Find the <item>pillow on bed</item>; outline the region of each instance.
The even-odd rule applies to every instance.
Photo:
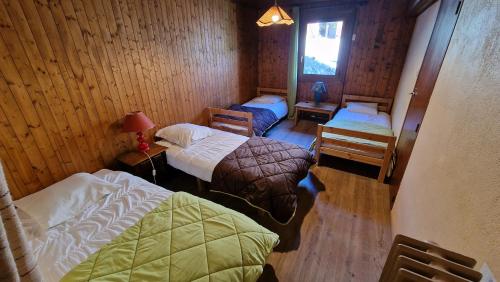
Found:
[[[203,126],[195,125],[193,124],[186,123],[182,124],[178,124],[166,127],[159,130],[156,134],[156,136],[178,145],[185,148],[189,146],[194,142],[215,135],[214,131],[210,128]]]
[[[278,103],[284,100],[284,98],[280,96],[274,95],[263,95],[253,99],[252,102],[266,104],[273,104]]]
[[[15,206],[20,210],[28,215],[38,223],[45,230],[60,224],[72,218],[80,213],[91,205],[97,202],[105,196],[120,189],[120,185],[107,182],[91,174],[85,173],[77,173],[38,192],[25,197],[14,202]]]
[[[361,113],[373,115],[377,115],[378,113],[378,105],[377,103],[373,103],[353,102],[348,102],[347,105],[347,110],[350,112]]]

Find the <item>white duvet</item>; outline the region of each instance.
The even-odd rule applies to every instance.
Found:
[[[58,281],[68,272],[75,267],[127,229],[135,224],[147,213],[155,208],[174,193],[127,173],[102,170],[93,174],[97,177],[113,183],[123,185],[122,189],[109,195],[98,203],[92,205],[79,215],[63,224],[50,229],[45,235],[38,238],[28,237],[43,276],[45,281]]]
[[[218,163],[226,156],[247,141],[249,138],[244,136],[214,129],[215,135],[211,136],[195,142],[188,147],[184,148],[166,141],[159,141],[155,143],[169,148],[166,152],[168,165],[178,169],[205,181],[211,182],[213,172]]]

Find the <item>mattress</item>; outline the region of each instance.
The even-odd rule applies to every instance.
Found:
[[[288,112],[288,105],[286,101],[286,100],[276,103],[272,104],[262,103],[253,102],[255,101],[251,100],[250,101],[242,105],[247,107],[262,108],[271,110],[276,116],[279,120],[287,116]]]
[[[168,164],[173,167],[207,182],[211,182],[214,169],[222,159],[235,150],[249,139],[248,137],[219,130],[213,129],[215,131],[215,135],[203,139],[196,142],[185,148],[179,146],[166,141],[157,141],[156,144],[168,147],[166,152]]]
[[[347,109],[341,109],[332,120],[328,121],[325,125],[327,127],[333,127],[357,131],[389,136],[394,136],[391,127],[390,116],[383,112],[376,115],[349,112]],[[370,140],[323,132],[322,136],[326,138],[335,139],[348,142],[369,145],[377,147],[387,147],[387,143],[379,142]],[[340,147],[326,143],[322,146],[331,147],[335,149],[340,149]],[[380,159],[381,155],[371,155]]]
[[[78,216],[62,224],[48,230],[45,236],[35,238],[27,236],[32,247],[45,281],[58,281],[68,272],[98,250],[104,245],[110,242],[127,229],[135,224],[146,214],[160,205],[163,201],[171,196],[172,192],[124,172],[116,172],[108,170],[101,170],[93,175],[110,182],[123,185],[123,189],[111,194],[99,202],[91,206]]]
[[[345,108],[339,110],[332,120],[324,125],[328,125],[335,121],[343,121],[343,120],[362,123],[379,126],[390,129],[392,128],[390,115],[384,112],[380,112],[376,115],[352,112],[349,111]]]

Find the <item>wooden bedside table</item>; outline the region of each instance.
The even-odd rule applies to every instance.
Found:
[[[152,174],[153,168],[151,164],[147,155],[138,151],[131,151],[120,155],[117,157],[118,167],[121,170],[142,178],[150,182],[154,183],[154,179]],[[150,144],[150,149],[147,153],[151,158],[154,164],[156,171],[156,180],[162,180],[166,177],[167,165],[167,160],[166,153],[167,147],[162,146],[152,143],[154,144]]]
[[[327,114],[328,116],[328,120],[332,120],[333,116],[337,110],[339,105],[338,104],[328,103],[321,103],[317,105],[313,102],[300,102],[295,105],[295,125],[297,125],[300,119],[300,114],[303,112],[312,112],[316,113]]]

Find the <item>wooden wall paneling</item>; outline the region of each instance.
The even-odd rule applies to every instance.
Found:
[[[87,14],[92,15],[92,10],[86,11],[81,1],[73,1],[73,3],[64,0],[67,12],[66,18],[73,19],[80,27],[83,40],[87,48],[87,52],[92,68],[95,72],[101,91],[105,91],[110,95],[103,98],[108,101],[106,105],[110,116],[111,128],[112,134],[116,136],[117,145],[119,146],[119,151],[124,151],[131,140],[125,135],[119,134],[120,128],[118,124],[112,121],[124,116],[125,112],[123,109],[118,89],[110,66],[108,57],[106,52],[102,49],[104,45],[100,38],[100,34],[98,28],[92,29]]]
[[[86,132],[92,131],[97,133],[90,148],[95,150],[97,148],[104,163],[109,163],[113,158],[113,153],[112,146],[106,142],[105,133],[100,123],[103,115],[103,109],[94,101],[95,99],[91,93],[95,92],[95,85],[89,85],[84,74],[83,69],[78,56],[78,52],[75,46],[68,27],[65,21],[65,17],[59,11],[59,15],[53,14],[46,0],[35,1],[37,13],[39,14],[43,27],[52,46],[56,49],[57,61],[61,60],[64,64],[65,73],[70,84],[76,88],[75,90],[79,92],[78,96],[81,104],[79,106],[84,107],[91,127],[86,126]],[[58,9],[57,3],[53,3],[54,9]],[[26,1],[27,5],[32,4],[30,1]]]
[[[129,10],[131,17],[132,29],[134,30],[135,38],[139,52],[138,53],[143,72],[145,88],[147,95],[146,97],[147,103],[150,107],[150,115],[153,120],[161,120],[158,114],[157,104],[154,101],[157,94],[154,89],[156,89],[155,75],[156,73],[151,62],[151,56],[152,52],[149,48],[149,43],[146,31],[143,24],[144,19],[142,13],[143,3],[138,3],[133,0],[127,1]]]
[[[51,173],[60,174],[63,170],[62,165],[57,158],[55,151],[46,133],[41,126],[41,122],[37,114],[37,109],[33,106],[38,103],[42,103],[43,99],[31,96],[38,93],[31,93],[24,87],[24,83],[21,78],[2,38],[0,38],[0,71],[4,74],[0,76],[2,93],[1,98],[2,105],[14,129],[19,140],[28,154],[39,179],[42,184],[50,184],[54,179]],[[50,162],[55,162],[55,164],[49,165]]]
[[[36,187],[41,185],[41,183],[37,176],[35,169],[31,164],[31,161],[28,157],[26,151],[18,140],[18,138],[1,106],[0,108],[0,133],[3,139],[2,149],[0,152],[0,156],[5,170],[11,172],[15,178],[15,182],[9,182],[16,186],[18,191],[26,194],[36,190],[29,189],[31,187]],[[3,94],[5,89],[0,87],[0,90]],[[0,80],[0,86],[4,85]]]
[[[63,123],[65,119],[64,115],[57,115],[55,120],[48,105],[51,101],[47,94],[53,93],[53,87],[44,65],[41,61],[33,58],[30,54],[31,48],[22,48],[28,45],[25,41],[21,42],[7,12],[6,6],[1,5],[0,12],[0,17],[2,22],[1,35],[4,39],[6,49],[0,48],[11,54],[15,66],[23,83],[31,98],[35,102],[33,105],[40,119],[39,123],[43,123],[49,132],[46,136],[52,147],[54,156],[59,160],[61,167],[60,169],[57,164],[49,164],[49,168],[56,177],[75,171],[68,149],[65,145],[62,136],[67,140],[69,127],[65,123],[58,129],[56,121]],[[10,72],[14,73],[15,69],[4,69],[5,72]],[[31,68],[31,63],[33,63],[35,71]],[[61,129],[61,134],[54,134]],[[13,65],[8,65],[3,66],[7,68]],[[54,149],[59,147],[59,151]],[[17,19],[17,17],[12,18]]]
[[[9,167],[12,163],[6,149],[5,148],[1,143],[0,145],[0,156],[4,161],[2,165],[4,169],[7,183],[10,183],[9,188],[12,194],[20,194],[25,193],[19,189],[25,187],[25,186],[21,181],[21,180],[14,167]]]
[[[129,10],[127,1],[113,1],[114,5],[114,15],[120,18],[120,29],[122,32],[120,35],[124,49],[130,51],[126,55],[129,59],[128,63],[130,64],[129,69],[130,72],[135,73],[136,78],[134,91],[137,96],[137,106],[147,115],[152,115],[151,105],[148,103],[147,98],[148,93],[144,83],[146,79],[144,67],[141,63],[141,59],[139,53],[139,43],[134,32],[131,16]]]
[[[89,30],[95,43],[95,48],[90,48],[98,54],[93,56],[100,58],[105,76],[107,82],[112,90],[112,97],[118,118],[123,116],[134,109],[134,104],[129,102],[134,94],[131,86],[128,73],[121,74],[120,70],[122,65],[126,69],[125,64],[117,59],[120,57],[115,52],[112,35],[105,19],[104,7],[97,1],[73,1],[78,16],[78,20],[83,22],[87,21]],[[123,139],[124,142],[131,142],[130,134],[127,138]]]
[[[220,28],[214,20],[219,18],[219,16],[217,13],[218,4],[216,0],[213,4],[208,6],[209,12],[209,18],[208,20],[210,28],[215,31],[212,35],[213,37],[211,41],[214,52],[215,59],[214,63],[213,70],[216,75],[221,82],[221,85],[226,85],[222,70],[224,68],[220,62],[220,37],[221,33]],[[217,93],[215,97],[215,104],[221,105],[224,103],[220,94],[221,87],[216,84],[214,90]]]
[[[111,140],[111,145],[107,149],[110,153],[105,156],[105,163],[110,164],[113,160],[113,156],[117,154],[123,146],[122,139],[116,135],[119,130],[111,130],[111,126],[102,127],[102,124],[112,125],[116,115],[114,106],[110,95],[110,91],[103,74],[101,70],[95,69],[92,63],[93,60],[88,50],[82,33],[89,33],[84,27],[80,27],[71,1],[62,1],[60,2],[50,2],[49,6],[60,33],[68,36],[65,46],[73,46],[73,51],[70,58],[70,62],[74,61],[72,65],[77,74],[83,78],[81,88],[85,88],[89,90],[91,99],[96,107],[99,120],[97,126],[101,128],[103,135],[102,143],[106,143]]]
[[[208,45],[210,32],[208,31],[206,23],[206,13],[204,13],[205,9],[206,1],[200,1],[194,3],[194,19],[191,19],[196,22],[196,29],[201,39],[198,42],[200,49],[198,53],[199,58],[198,59],[199,67],[201,71],[201,82],[199,95],[201,103],[204,105],[210,104],[209,96],[205,94],[213,88],[214,76],[213,72],[209,68],[212,60],[210,51],[208,53]],[[202,114],[206,114],[205,110]]]
[[[179,47],[183,54],[184,60],[188,64],[185,64],[187,68],[186,70],[187,72],[186,79],[190,79],[192,81],[188,86],[188,94],[186,98],[187,105],[190,105],[190,109],[191,113],[198,113],[194,120],[199,122],[204,118],[200,115],[204,112],[202,111],[199,112],[200,106],[195,98],[197,92],[198,86],[198,79],[197,75],[194,70],[194,62],[193,62],[195,50],[191,44],[190,38],[193,36],[186,22],[190,22],[190,17],[188,7],[186,2],[182,1],[176,0],[176,5],[177,10],[175,14],[177,17],[176,24],[177,31],[181,39]]]
[[[380,97],[394,97],[406,54],[407,49],[410,41],[414,23],[414,19],[409,18],[406,13],[407,6],[405,1],[377,0],[379,1],[369,1],[368,4],[360,7],[358,12],[357,23],[355,30],[356,38],[352,45],[344,92],[350,94],[359,94]]]
[[[209,106],[226,106],[232,103],[242,102],[255,95],[257,80],[257,49],[255,19],[257,9],[245,10],[229,0],[200,1],[162,0],[88,0],[49,1],[45,0],[0,0],[0,157],[6,164],[7,176],[15,198],[32,193],[77,171],[93,172],[112,164],[116,155],[135,147],[135,135],[122,133],[120,122],[127,111],[142,110],[160,127],[179,122],[191,122],[206,123],[204,109]],[[251,31],[250,37],[245,37],[245,31]],[[154,134],[152,130],[147,133],[148,137]]]
[[[153,88],[155,95],[156,99],[159,99],[159,103],[156,103],[156,110],[161,120],[167,120],[169,117],[167,110],[167,107],[165,107],[164,94],[163,88],[166,84],[163,76],[161,72],[161,68],[160,61],[161,56],[158,54],[160,50],[158,39],[153,29],[153,19],[151,16],[150,12],[154,11],[151,5],[153,1],[148,1],[143,3],[145,5],[143,11],[144,19],[144,23],[147,33],[147,41],[149,44],[149,49],[152,56],[151,60],[153,67],[155,75],[153,79]]]
[[[173,8],[174,3],[169,2],[164,2],[163,10],[164,18],[168,20],[166,26],[167,39],[170,43],[169,45],[171,52],[171,65],[174,67],[172,75],[174,84],[176,88],[176,94],[177,94],[175,106],[178,110],[177,114],[182,118],[180,119],[185,119],[189,111],[184,102],[186,97],[184,96],[187,92],[186,81],[186,77],[183,77],[183,72],[181,68],[182,64],[181,59],[181,53],[179,50],[177,45],[178,33],[176,33],[175,24],[177,20],[175,20]]]
[[[155,0],[154,7],[155,17],[157,21],[155,26],[159,35],[160,42],[158,42],[160,49],[160,68],[162,75],[165,79],[165,83],[163,86],[163,96],[165,100],[163,107],[164,111],[168,112],[168,116],[171,121],[175,122],[176,113],[177,107],[175,107],[175,101],[174,97],[167,95],[167,93],[172,93],[176,94],[175,88],[173,85],[172,73],[170,68],[166,68],[165,66],[171,65],[171,55],[169,46],[163,43],[167,42],[166,36],[166,32],[165,28],[166,24],[163,20],[162,6],[161,5],[160,0]]]
[[[90,168],[97,168],[103,165],[103,160],[99,152],[95,150],[98,138],[96,138],[93,131],[89,132],[84,132],[84,126],[90,122],[88,112],[85,108],[79,88],[75,80],[72,72],[66,69],[68,58],[63,50],[63,45],[56,28],[50,28],[42,22],[36,8],[34,3],[30,1],[22,1],[21,5],[30,29],[34,38],[36,45],[43,59],[59,95],[61,92],[69,94],[69,98],[61,99],[61,103],[74,133],[74,140],[77,142],[82,160],[86,160]],[[49,22],[48,18],[45,22]]]
[[[0,101],[4,112],[5,118],[2,123],[6,123],[12,129],[13,135],[2,134],[4,139],[9,139],[11,140],[5,141],[7,149],[16,151],[13,152],[22,152],[21,154],[29,160],[28,164],[25,163],[18,159],[16,160],[18,165],[23,166],[24,170],[31,174],[32,181],[36,181],[40,186],[52,180],[45,174],[46,165],[39,148],[36,143],[31,131],[28,125],[24,119],[18,119],[24,115],[19,108],[8,87],[3,76],[0,74],[0,90],[2,94],[0,97]]]
[[[183,93],[183,82],[179,78],[180,73],[179,66],[176,60],[175,56],[176,52],[174,46],[174,40],[172,37],[170,24],[171,24],[172,17],[166,13],[169,11],[166,5],[165,1],[160,1],[161,5],[162,17],[165,21],[162,26],[164,27],[164,31],[168,56],[168,64],[173,67],[167,69],[168,73],[169,71],[173,90],[175,94],[175,98],[172,102],[173,109],[175,110],[175,115],[178,119],[182,120],[182,116],[183,108],[179,106],[179,102],[182,100],[181,93]]]
[[[104,22],[107,22],[107,32],[109,32],[109,36],[115,52],[115,55],[118,61],[119,69],[118,71],[121,73],[126,92],[125,96],[130,108],[129,111],[143,110],[142,105],[139,87],[138,78],[135,72],[130,51],[124,30],[124,24],[116,1],[105,1],[95,0],[94,5],[97,11],[103,10],[105,12],[99,16],[102,28]]]
[[[204,82],[204,92],[211,91],[215,86],[215,82],[216,74],[212,70],[214,59],[213,53],[209,51],[210,47],[210,43],[212,39],[212,34],[209,30],[207,22],[209,21],[209,14],[205,12],[206,13],[200,13],[202,23],[201,26],[202,32],[201,34],[203,39],[202,42],[203,49],[202,53],[204,58],[202,62],[203,67],[208,75]],[[205,1],[201,1],[200,6],[201,10],[207,11],[207,7],[208,3]],[[204,99],[204,104],[209,104],[210,100],[208,96],[203,93]]]
[[[198,120],[203,121],[205,118],[205,111],[204,106],[208,103],[204,94],[203,75],[205,72],[205,65],[203,62],[203,44],[204,40],[202,36],[203,32],[201,29],[201,20],[199,16],[204,13],[200,10],[201,2],[193,2],[189,4],[189,14],[188,21],[192,23],[189,27],[191,36],[189,36],[190,41],[194,52],[192,52],[193,60],[195,63],[196,80],[195,99],[198,103],[198,109],[199,116]],[[206,76],[205,81],[210,79],[208,75]]]
[[[31,63],[36,70],[35,73],[41,86],[45,88],[44,93],[47,99],[49,105],[58,105],[50,107],[55,119],[55,124],[62,131],[63,143],[59,146],[61,155],[62,153],[67,165],[71,161],[74,165],[74,169],[80,170],[86,167],[97,167],[94,160],[87,157],[92,155],[87,142],[83,136],[82,128],[70,98],[68,95],[68,90],[57,65],[51,49],[46,40],[40,40],[41,29],[42,29],[38,16],[33,18],[34,21],[38,20],[37,24],[31,25],[28,19],[25,17],[23,9],[19,2],[14,2],[6,6],[13,21],[27,55]],[[58,139],[59,135],[58,132],[52,127],[51,135]],[[70,152],[78,152],[76,155]],[[59,97],[65,97],[60,100]]]
[[[206,87],[213,79],[213,72],[206,72],[206,66],[209,64],[205,54],[208,54],[206,47],[206,38],[203,36],[207,35],[203,29],[203,18],[199,16],[203,14],[203,2],[193,2],[190,6],[190,10],[191,14],[189,19],[193,24],[189,26],[192,31],[190,32],[193,36],[191,36],[192,42],[195,46],[194,59],[197,63],[195,69],[197,72],[197,88],[195,91],[195,95],[196,99],[199,103],[198,107],[201,108],[197,111],[201,114],[200,120],[205,121],[206,116],[205,109],[205,105],[210,104],[209,97],[205,94],[207,90]],[[194,40],[193,35],[199,37]]]
[[[264,28],[260,28],[259,33],[259,86],[264,87],[283,89],[286,89],[288,84],[288,59],[291,31],[291,27],[287,26],[272,26]]]
[[[219,32],[214,22],[214,18],[216,15],[214,11],[214,7],[216,3],[211,4],[206,3],[207,15],[206,22],[208,29],[214,31],[214,32],[210,34],[211,38],[210,37],[208,48],[213,50],[212,56],[213,55],[211,67],[211,70],[218,79],[219,81],[223,82],[223,77],[221,77],[219,72],[221,68],[219,65],[219,58],[218,54],[219,50],[218,46],[217,35]],[[221,105],[220,95],[218,92],[211,100],[216,104]],[[212,91],[217,92],[219,91],[217,83],[214,83]],[[217,1],[212,1],[215,2]]]
[[[255,21],[259,16],[257,8],[246,8],[237,6],[237,16],[238,36],[237,40],[238,56],[238,70],[240,70],[239,79],[240,102],[245,102],[255,97],[257,91],[254,87],[258,85],[258,72],[254,71],[258,68],[258,47],[259,43],[257,39],[259,30],[256,24],[254,24]]]

